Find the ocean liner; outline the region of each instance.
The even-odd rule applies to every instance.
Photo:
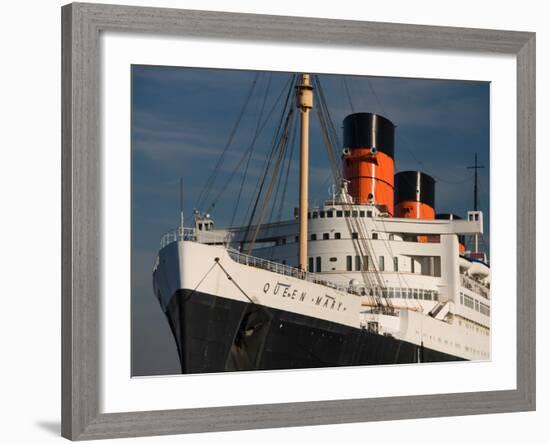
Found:
[[[195,211],[192,227],[185,227],[182,215],[179,227],[163,236],[153,270],[153,288],[174,335],[183,373],[284,369],[490,359],[490,270],[485,254],[478,250],[478,239],[483,233],[483,214],[476,206],[463,217],[436,213],[434,178],[422,171],[394,171],[395,124],[377,113],[350,113],[343,121],[343,142],[338,146],[318,76],[303,74],[294,76],[295,103],[291,98],[270,160],[280,169],[280,153],[288,144],[291,121],[299,121],[300,153],[300,175],[299,206],[290,219],[264,224],[266,203],[255,202],[256,217],[243,227],[216,228],[212,215]],[[316,106],[336,185],[328,199],[316,208],[308,205],[309,114],[313,108],[314,88],[320,104]],[[264,198],[270,197],[274,173],[265,185]],[[466,238],[474,241],[474,248],[467,249]]]

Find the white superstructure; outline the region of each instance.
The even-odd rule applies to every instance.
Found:
[[[296,220],[262,226],[252,256],[242,253],[246,248],[246,229],[216,230],[211,219],[196,217],[194,229],[187,229],[186,236],[182,237],[173,232],[164,237],[164,242],[188,239],[208,244],[199,246],[192,242],[175,242],[178,248],[170,254],[190,257],[180,261],[187,267],[181,270],[181,275],[201,279],[204,269],[212,266],[214,257],[218,256],[233,278],[257,303],[316,316],[329,315],[329,320],[368,329],[403,340],[467,359],[490,359],[490,278],[488,265],[459,254],[459,235],[483,234],[482,212],[468,212],[468,220],[422,220],[386,217],[375,205],[349,205],[333,200],[318,208],[310,208],[308,215],[308,274],[297,271],[298,225]],[[200,287],[227,297],[234,292],[237,298],[244,298],[229,281],[222,290],[215,282],[211,289],[204,281]],[[327,299],[317,300],[323,292],[334,298],[334,307],[341,302],[346,306],[345,312],[323,307]],[[303,292],[314,296],[314,302],[321,304],[320,313],[314,313],[311,306],[298,299]],[[281,285],[281,296],[284,292],[282,281],[289,285],[295,298],[273,297],[278,281]],[[357,243],[365,245],[366,255],[357,254]],[[419,235],[428,235],[429,242],[418,242]],[[226,280],[223,272],[218,278]],[[191,282],[186,288],[194,288]],[[167,290],[162,294],[173,294]],[[348,223],[355,218],[355,224]]]

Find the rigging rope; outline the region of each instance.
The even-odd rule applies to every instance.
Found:
[[[262,194],[269,170],[269,166],[279,144],[278,140],[284,130],[284,117],[290,111],[287,111],[290,101],[291,94],[297,78],[294,74],[290,80],[292,81],[288,90],[284,106],[281,115],[278,128],[275,134],[272,146],[271,151],[264,164],[263,174],[259,179],[256,189],[258,190],[252,207],[249,206],[249,216],[244,237],[243,240],[247,240]]]
[[[247,152],[246,149],[236,166],[232,171],[229,178],[226,181],[223,186],[214,199],[206,212],[210,212],[215,206],[217,202],[228,188],[228,186],[231,182],[236,173],[246,158]],[[263,122],[260,129],[259,133],[261,133],[266,126],[278,104],[283,96],[287,86],[289,82],[287,82],[279,95],[275,101]]]
[[[266,87],[263,99],[257,121],[256,125],[256,129],[249,147],[248,152],[249,152],[244,173],[242,178],[236,203],[235,204],[230,224],[229,227],[234,226],[233,225],[240,201],[244,184],[246,180],[248,173],[250,162],[252,155],[253,149],[259,135],[262,118],[267,100],[268,95],[270,88],[272,78],[272,74],[270,73]]]
[[[276,163],[268,188],[264,197],[264,201],[261,208],[252,238],[249,243],[247,254],[250,254],[260,230],[268,203],[272,192],[275,181],[279,174],[281,163],[284,157],[287,145],[289,133],[291,129],[293,121],[294,108],[292,106],[285,122],[285,129],[280,144],[279,155],[276,161]]]
[[[217,161],[215,166],[200,193],[195,207],[200,209],[206,200],[215,181],[217,174],[225,155],[232,143],[235,135],[249,103],[258,80],[260,73],[256,73],[252,83],[247,93],[243,104],[240,110],[236,121],[230,133],[228,140]]]

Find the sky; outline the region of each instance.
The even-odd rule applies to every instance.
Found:
[[[249,206],[256,193],[266,157],[271,147],[292,73],[284,73],[134,65],[131,70],[132,88],[132,253],[132,376],[172,374],[180,372],[175,342],[152,288],[152,267],[162,235],[179,224],[179,180],[183,179],[184,214],[187,226],[191,226],[193,210],[209,211],[218,227],[230,225],[246,225]],[[436,181],[436,212],[466,216],[466,211],[473,209],[473,170],[466,169],[473,164],[476,152],[481,169],[478,180],[480,209],[484,212],[485,246],[489,245],[489,203],[490,83],[455,80],[391,78],[318,74],[331,117],[341,143],[343,119],[352,112],[376,112],[395,123],[395,171],[420,170],[431,175]],[[318,205],[328,198],[332,182],[329,163],[317,115],[313,109],[310,130],[310,205]],[[289,169],[287,192],[279,194],[283,219],[290,219],[298,198],[298,150],[295,146]],[[227,145],[226,151],[212,183],[206,184]],[[278,219],[278,204],[272,218]]]

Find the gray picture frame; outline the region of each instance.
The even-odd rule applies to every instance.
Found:
[[[259,15],[77,3],[62,7],[62,436],[74,440],[297,426],[535,410],[535,33],[520,32]],[[345,47],[367,46],[507,54],[515,56],[517,61],[517,384],[516,390],[291,403],[116,413],[100,413],[99,407],[100,263],[101,259],[100,200],[101,175],[100,144],[100,33],[107,31],[209,37],[229,39],[307,43]]]

